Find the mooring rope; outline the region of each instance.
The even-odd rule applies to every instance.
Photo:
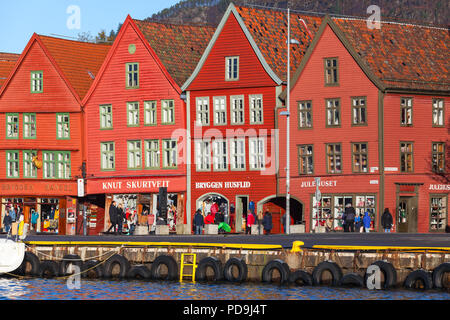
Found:
[[[52,260],[67,261],[83,261],[80,257],[80,259],[63,259],[49,255],[39,251],[36,249],[31,247],[26,244],[25,243],[25,247],[30,249],[32,251],[39,255],[39,254]],[[116,253],[116,250],[118,249],[113,249],[115,250],[108,251],[97,256],[91,257],[90,257],[84,261],[95,260],[99,258],[104,256],[109,253],[112,252]],[[119,246],[119,250],[124,247],[124,245]]]

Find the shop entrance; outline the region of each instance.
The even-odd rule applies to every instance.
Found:
[[[397,214],[398,232],[416,233],[418,225],[418,212],[417,208],[418,202],[417,196],[399,196],[399,202],[397,208]]]
[[[263,199],[258,205],[258,211],[262,210],[263,213],[268,212],[272,215],[272,222],[273,228],[271,231],[272,234],[279,234],[286,233],[283,226],[282,219],[286,211],[286,197],[278,197],[274,196],[269,198]],[[291,217],[290,225],[299,224],[304,224],[303,204],[299,201],[291,196],[290,201],[290,219]]]
[[[247,196],[236,196],[236,205],[235,232],[237,233],[246,231],[245,230],[245,222],[244,220],[246,219],[249,205],[249,197]]]
[[[232,230],[234,223],[234,218],[230,215],[229,210],[229,200],[221,194],[213,193],[209,193],[211,194],[206,194],[200,197],[196,202],[196,208],[201,210],[203,216],[206,217],[211,211],[211,207],[217,203],[219,210],[223,212],[225,217],[224,221],[231,226]]]

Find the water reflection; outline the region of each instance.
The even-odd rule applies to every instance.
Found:
[[[17,280],[13,279],[0,279],[0,299],[5,300],[17,299],[24,300],[269,300],[394,300],[450,300],[450,292],[444,291],[429,291],[425,292],[405,290],[392,290],[388,291],[380,290],[355,289],[322,287],[305,287],[266,285],[246,283],[241,285],[227,283],[213,284],[182,282],[168,282],[118,281],[82,280],[80,289],[69,290],[64,280],[38,279]]]

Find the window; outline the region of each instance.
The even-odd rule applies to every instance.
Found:
[[[255,170],[261,170],[265,168],[265,146],[264,139],[262,138],[249,138],[249,157],[250,169]]]
[[[157,124],[157,102],[155,101],[147,101],[145,102],[144,103],[144,125],[152,126]]]
[[[211,161],[211,150],[210,141],[202,140],[198,141],[196,141],[196,170],[199,171],[210,171]]]
[[[46,179],[70,179],[71,175],[71,159],[70,152],[64,151],[43,151],[43,177]]]
[[[131,102],[127,103],[127,117],[128,127],[135,127],[139,126],[139,103],[137,102]]]
[[[219,140],[215,139],[213,143],[213,159],[214,171],[227,171],[228,169],[227,152],[227,141],[225,140]]]
[[[229,81],[234,81],[239,79],[239,57],[226,57],[226,80]]]
[[[313,159],[313,145],[299,145],[298,148],[298,155],[299,171],[299,175],[313,174],[314,172]]]
[[[298,102],[298,127],[299,129],[306,128],[312,128],[312,102],[310,101],[302,101]]]
[[[139,88],[139,64],[137,63],[127,63],[126,66],[126,88],[128,89],[132,89]]]
[[[401,172],[413,172],[413,144],[409,142],[401,142],[400,145],[400,154]]]
[[[141,141],[127,141],[128,159],[128,169],[141,169],[142,167],[142,154]]]
[[[145,163],[146,169],[159,169],[160,167],[160,155],[159,140],[147,140],[143,143],[145,143]]]
[[[401,125],[404,126],[411,126],[412,124],[412,98],[401,98]]]
[[[338,66],[338,58],[326,58],[324,59],[325,69],[325,85],[338,85],[339,81]]]
[[[113,126],[112,105],[101,105],[100,108],[100,129],[111,129],[114,127]]]
[[[201,98],[197,98],[196,100],[197,108],[197,125],[203,126],[207,126],[210,124],[209,103],[209,97],[205,97]]]
[[[444,126],[445,119],[444,114],[444,100],[442,99],[433,99],[433,126]]]
[[[261,95],[250,95],[249,100],[250,98],[250,124],[263,124],[263,96]]]
[[[330,127],[336,126],[340,126],[340,99],[327,99],[326,102],[326,112],[327,126],[332,126]]]
[[[6,138],[9,139],[18,139],[19,137],[19,114],[15,114],[7,113],[6,116]]]
[[[19,178],[19,151],[6,151],[6,165],[7,175],[6,173],[7,178]]]
[[[25,139],[35,139],[36,137],[36,114],[26,113],[24,114],[23,115],[23,130],[24,128],[23,137]]]
[[[163,168],[176,168],[177,166],[177,141],[175,140],[163,140]]]
[[[447,201],[448,203],[447,195],[430,195],[430,231],[437,231],[444,232],[447,225],[448,210],[448,206]]]
[[[352,146],[352,158],[353,172],[358,173],[367,173],[368,171],[368,147],[367,143],[353,143]]]
[[[441,142],[433,142],[432,145],[432,171],[437,173],[441,173],[445,172],[445,143]]]
[[[341,144],[337,143],[333,144],[327,144],[326,147],[327,170],[328,173],[332,173],[333,174],[338,173],[342,173],[342,162],[341,151]]]
[[[101,143],[101,170],[108,171],[114,170],[115,168],[115,146],[114,142],[103,142],[105,143]]]
[[[214,104],[214,125],[226,125],[227,123],[227,112],[226,101],[226,97],[215,97],[213,98]]]
[[[58,114],[56,115],[57,119],[56,121],[57,127],[57,139],[70,139],[70,117],[68,113],[63,113],[65,114]]]
[[[162,117],[161,121],[163,125],[166,124],[173,124],[175,123],[174,112],[174,100],[163,100],[161,101],[162,107],[161,105],[162,113]]]
[[[245,145],[245,139],[241,138],[237,138],[239,139],[231,139],[230,142],[230,154],[231,170],[245,170],[246,166]]]
[[[37,176],[37,168],[34,166],[33,159],[37,154],[36,151],[23,151],[23,177],[26,178],[36,178]]]
[[[366,98],[364,97],[354,97],[356,98],[352,98],[352,125],[365,125],[367,124],[366,111],[367,113],[366,104]]]
[[[43,72],[41,71],[32,71],[31,74],[31,93],[42,93],[43,91]]]
[[[244,111],[244,96],[232,96],[230,97],[231,103],[231,124],[235,125],[238,124],[244,124],[245,120]]]

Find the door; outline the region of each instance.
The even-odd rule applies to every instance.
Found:
[[[236,210],[235,229],[237,233],[245,231],[246,230],[242,228],[243,218],[245,218],[247,213],[248,207],[248,196],[236,196]]]
[[[399,198],[399,203],[397,211],[397,216],[398,232],[415,233],[417,232],[418,219],[417,208],[417,196],[403,196]]]

